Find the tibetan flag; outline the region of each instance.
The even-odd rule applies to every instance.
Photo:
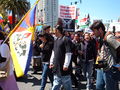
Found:
[[[27,12],[25,16],[22,19],[10,33],[8,36],[10,37],[10,45],[11,53],[13,61],[16,74],[17,77],[22,77],[20,76],[26,75],[29,69],[30,61],[31,63],[32,51],[32,42],[34,34],[35,27],[34,29],[35,23],[35,19],[36,5],[38,4],[35,4],[35,6]]]

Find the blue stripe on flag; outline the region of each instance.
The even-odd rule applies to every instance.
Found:
[[[25,23],[27,22],[23,21],[20,26],[21,27],[26,28],[30,27]]]
[[[30,62],[31,62],[32,50],[32,41],[31,41],[29,53],[28,58],[26,65],[26,67],[24,73],[26,75],[29,69]]]
[[[35,15],[34,15],[36,10],[36,6],[31,10],[30,15],[30,24],[33,26],[34,25]]]

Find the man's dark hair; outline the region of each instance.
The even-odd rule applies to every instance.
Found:
[[[56,29],[62,34],[64,33],[63,28],[61,25],[56,25],[55,28]]]
[[[43,26],[43,30],[46,30],[50,28],[50,26]]]
[[[95,29],[99,30],[101,27],[103,31],[105,31],[105,27],[103,23],[100,21],[95,21],[90,27],[91,30]]]
[[[49,33],[48,35],[47,33],[42,35],[44,36],[42,37],[46,38],[47,41],[51,40],[50,39]]]

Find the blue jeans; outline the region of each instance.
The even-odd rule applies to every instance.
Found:
[[[71,76],[67,75],[69,76],[60,76],[54,75],[54,78],[52,90],[60,90],[61,85],[64,85],[62,86],[66,89],[64,90],[72,90],[72,87]]]
[[[41,89],[39,90],[44,90],[45,87],[47,82],[47,76],[48,76],[52,85],[53,85],[53,75],[51,69],[49,69],[49,64],[43,64],[42,79],[41,84]]]
[[[113,90],[118,90],[117,83],[116,81],[112,79],[112,78],[110,70],[106,71],[104,71],[101,69],[97,69],[97,73],[96,84],[96,90]],[[106,85],[106,89],[105,89],[105,85]]]
[[[87,63],[83,63],[83,71],[84,75],[87,79],[87,83],[86,88],[91,89],[92,89],[92,79],[93,69],[93,65],[94,61],[90,61]]]

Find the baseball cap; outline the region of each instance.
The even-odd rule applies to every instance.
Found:
[[[50,26],[46,25],[44,27],[43,25],[43,30],[46,30],[50,28]]]

